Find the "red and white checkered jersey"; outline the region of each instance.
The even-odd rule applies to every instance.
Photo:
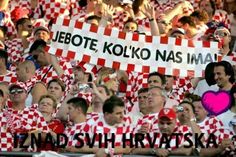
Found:
[[[117,11],[119,12],[115,12],[113,16],[113,25],[111,26],[115,27],[119,28],[118,29],[122,31],[124,26],[124,23],[127,21],[130,16],[128,12],[124,11]]]
[[[206,119],[200,123],[197,123],[197,124],[200,128],[202,133],[204,133],[204,136],[207,138],[209,134],[213,132],[218,129],[222,128],[224,126],[222,121],[216,117],[206,117],[208,118],[204,118]]]
[[[15,27],[11,19],[10,14],[9,12],[5,11],[0,11],[1,12],[5,15],[2,16],[4,16],[2,20],[0,20],[0,26],[6,26],[7,28],[7,36],[11,36],[12,35],[16,36],[17,32],[16,34],[16,30]]]
[[[222,10],[216,10],[214,16],[213,15],[212,20],[218,22],[219,23],[223,23],[225,26],[226,27],[229,29],[230,29],[230,25],[231,27],[229,16],[226,11]]]
[[[114,142],[114,146],[122,146],[123,144],[123,139],[122,141],[123,134],[126,134],[128,138],[128,136],[132,133],[132,128],[130,124],[123,123],[115,126],[111,126],[106,123],[103,115],[100,115],[95,123],[90,123],[90,119],[88,122],[88,123],[91,127],[91,138],[93,138],[93,135],[98,134],[100,134],[99,133],[103,135],[101,140],[98,136],[99,135],[95,136],[98,138],[95,138],[95,146],[99,146],[99,142],[101,143],[100,147],[104,147],[105,144],[104,141],[106,135],[108,139],[112,139],[111,138],[113,135],[115,140]],[[112,147],[110,142],[109,144],[108,142],[108,146]],[[92,124],[94,125],[91,125]]]
[[[34,18],[41,18],[43,14],[43,18],[48,21],[52,19],[56,19],[58,17],[69,18],[70,12],[70,0],[39,0],[36,9],[34,16]]]
[[[133,103],[138,101],[138,90],[141,88],[148,87],[147,81],[148,77],[148,73],[143,73],[131,72],[127,72],[128,76],[128,80],[126,92],[126,97],[132,98],[131,99],[131,100]]]
[[[191,84],[191,79],[188,77],[181,78],[177,77],[177,78],[174,82],[173,88],[171,92],[170,92],[168,96],[169,98],[177,100],[179,102],[181,102],[184,98],[185,93],[193,93],[194,89],[192,83]]]
[[[143,125],[146,123],[148,123],[150,128],[149,127],[150,132],[151,130],[155,130],[158,129],[158,114],[160,113],[151,113],[153,114],[148,114],[144,116],[140,119],[138,121],[136,126],[133,131],[135,132],[133,133],[137,133],[140,129],[142,126]]]
[[[161,137],[166,135],[161,134],[160,130],[158,131],[153,132],[149,133],[150,137],[153,138],[152,141],[155,139],[156,139],[155,143],[155,147],[161,148],[165,148],[169,150],[173,150],[184,145],[186,143],[187,145],[184,134],[185,135],[189,133],[192,133],[191,128],[185,125],[181,125],[183,126],[179,126],[175,127],[174,131],[173,132],[171,136],[165,136],[169,138],[167,139],[172,139],[168,142],[163,142],[167,140],[160,139],[165,137]],[[149,148],[149,144],[147,143],[146,147],[148,146]],[[178,136],[174,135],[176,134],[180,134]],[[192,137],[187,136],[190,138]]]
[[[22,131],[39,130],[43,132],[47,132],[49,131],[48,126],[44,118],[40,112],[33,108],[25,107],[24,109],[20,111],[14,110],[11,108],[10,108],[6,111],[11,114],[11,118],[13,121],[18,117],[19,117],[23,120],[21,121],[26,121],[23,123],[20,124],[24,126],[21,126],[21,128],[25,129]],[[31,127],[29,128],[28,129],[28,124]]]
[[[81,138],[84,142],[86,142],[85,133],[90,133],[90,126],[85,122],[77,124],[76,124],[72,126],[65,129],[64,134],[68,137],[68,141],[67,146],[75,146],[77,145],[78,146],[82,144],[77,140],[77,137]],[[78,134],[81,133],[85,135],[81,136],[75,135]]]
[[[232,133],[229,129],[225,128],[221,128],[214,130],[211,135],[212,135],[212,137],[208,139],[207,138],[204,144],[207,145],[207,143],[209,143],[209,147],[214,147],[213,143],[211,142],[207,142],[209,141],[206,141],[211,139],[211,141],[214,140],[214,144],[215,142],[218,146],[222,141],[224,139],[232,139],[233,135],[233,131]]]
[[[22,39],[18,38],[14,38],[13,40],[9,40],[5,42],[8,48],[7,50],[8,56],[8,60],[10,63],[21,62],[22,60],[22,56],[24,52],[23,52],[24,50],[22,42]]]
[[[58,76],[52,65],[50,65],[42,67],[37,70],[36,71],[36,75],[38,80],[43,82],[47,84],[49,81],[53,79],[58,78]],[[59,64],[62,69],[64,72],[64,73],[63,77],[60,78],[65,84],[67,88],[72,82],[71,77],[73,78],[72,66],[71,66],[70,62],[69,62],[65,59],[60,57],[59,59],[58,57]]]
[[[1,110],[0,115],[0,127],[1,125],[0,130],[0,151],[12,151],[13,147],[13,137],[11,133],[9,132],[8,127],[9,127],[8,122],[6,118],[6,114],[5,116],[4,114]]]
[[[10,11],[14,10],[16,8],[14,7],[24,8],[30,10],[31,10],[31,1],[29,0],[10,0],[9,3],[9,7]]]
[[[75,0],[71,0],[71,6],[70,4],[71,8],[71,19],[73,19],[81,21],[85,21],[85,20],[87,17],[86,11],[86,7],[82,7],[78,5],[80,4],[78,2],[80,1]]]
[[[15,83],[16,83],[17,79],[16,74],[15,72],[7,71],[7,74],[3,75],[0,75],[0,82],[6,82],[10,84]]]
[[[86,119],[87,121],[93,118],[94,118],[94,120],[95,122],[96,120],[95,119],[97,119],[98,119],[100,114],[102,115],[102,113],[95,112],[91,112],[86,114]],[[96,116],[98,118],[95,118]]]

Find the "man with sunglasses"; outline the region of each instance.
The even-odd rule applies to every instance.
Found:
[[[5,116],[7,120],[10,127],[9,131],[13,136],[16,132],[18,140],[19,139],[21,139],[19,135],[23,133],[28,133],[32,132],[41,133],[44,135],[44,133],[48,133],[49,130],[46,122],[44,118],[40,112],[35,109],[30,107],[26,107],[25,103],[28,94],[27,93],[27,89],[24,83],[22,83],[18,82],[18,83],[10,85],[9,90],[10,96],[10,100],[12,103],[12,108],[8,108],[5,113],[6,114]],[[38,134],[36,134],[36,137],[38,137]]]

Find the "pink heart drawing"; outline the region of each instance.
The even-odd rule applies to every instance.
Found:
[[[225,91],[220,91],[216,92],[212,91],[208,91],[204,93],[202,97],[202,102],[203,106],[211,115],[215,115],[216,116],[228,110],[230,106],[231,102],[231,97],[229,93]]]

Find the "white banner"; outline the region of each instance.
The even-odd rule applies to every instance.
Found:
[[[52,27],[52,41],[48,49],[49,53],[81,61],[89,62],[89,63],[123,70],[141,72],[147,72],[158,71],[164,74],[171,75],[201,77],[205,68],[208,63],[217,61],[218,43],[216,42],[190,41],[192,40],[179,39],[167,37],[149,36],[120,32],[115,29],[110,29],[102,27],[97,27],[93,25],[72,20],[62,19],[59,18],[56,23]]]

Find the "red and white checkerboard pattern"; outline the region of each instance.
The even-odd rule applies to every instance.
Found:
[[[113,27],[115,27],[120,28],[118,29],[122,31],[124,26],[124,23],[128,20],[129,16],[129,13],[125,12],[126,11],[122,11],[118,12],[115,12],[113,16]]]
[[[6,44],[8,48],[7,51],[8,55],[8,59],[10,63],[14,63],[17,62],[22,61],[22,55],[24,50],[22,42],[22,39],[18,38],[13,38],[15,39],[6,41]]]
[[[86,11],[86,7],[81,8],[79,5],[78,1],[74,0],[71,0],[71,6],[70,4],[71,8],[71,19],[73,19],[81,21],[85,21],[85,20],[87,17]]]
[[[30,2],[31,4],[30,0],[10,0],[9,3],[9,8],[11,11],[15,9],[15,7],[24,8],[29,9],[27,10],[31,10],[31,6]]]
[[[96,119],[93,121],[95,121],[99,118],[99,114],[101,113],[95,112],[91,112],[86,114],[86,119],[87,121],[93,118],[94,118]],[[94,117],[98,117],[96,118]]]
[[[69,18],[70,10],[70,1],[64,0],[39,0],[38,5],[35,12],[34,18],[40,18],[43,14],[44,16],[43,18],[47,20],[48,21],[52,19],[56,19],[58,17]],[[42,14],[41,9],[42,7],[43,12]]]
[[[128,72],[128,80],[126,92],[126,97],[130,97],[132,102],[133,102],[133,103],[138,101],[138,90],[141,88],[147,88],[148,86],[147,81],[148,77],[148,73],[140,73],[132,72]]]
[[[233,137],[233,133],[229,130],[225,128],[220,128],[216,129],[216,130],[212,132],[212,136],[213,134],[215,138],[215,142],[218,146],[222,141],[224,139],[231,139]],[[209,143],[209,147],[213,147],[215,146],[211,143],[210,145]]]
[[[12,151],[13,147],[13,137],[11,133],[10,133],[8,129],[9,125],[8,127],[8,122],[6,118],[6,114],[5,116],[3,112],[0,112],[0,127],[1,125],[0,130],[0,151]]]
[[[110,139],[113,133],[115,136],[115,143],[114,141],[115,146],[122,146],[123,144],[123,139],[122,141],[123,134],[127,134],[127,139],[128,137],[132,131],[131,125],[125,124],[124,123],[117,126],[111,126],[106,123],[103,117],[103,115],[100,115],[97,119],[95,123],[94,122],[92,119],[92,124],[89,119],[88,124],[91,125],[91,135],[92,137],[95,133],[97,134],[101,133],[103,135],[102,139],[100,139],[97,137],[95,140],[95,146],[99,146],[99,139],[102,147],[104,147],[105,143],[104,142],[104,135],[106,134],[109,139]],[[108,142],[108,146],[112,147],[110,142],[109,144]]]
[[[148,114],[144,116],[140,119],[138,121],[136,126],[133,131],[135,133],[137,133],[144,124],[147,123],[150,125],[150,130],[149,128],[150,132],[152,130],[157,130],[158,128],[158,113],[151,113],[153,114]]]
[[[36,75],[38,80],[43,82],[47,84],[50,80],[57,78],[58,78],[58,76],[56,72],[53,67],[50,67],[53,65],[50,65],[42,67],[37,70],[36,71]],[[67,87],[69,86],[71,82],[69,78],[73,77],[72,67],[70,63],[70,61],[69,63],[66,59],[62,58],[60,58],[58,59],[59,63],[60,66],[64,72],[64,77],[65,79],[69,79],[68,81],[64,80],[62,79],[64,78],[61,78],[65,83]],[[46,73],[46,75],[43,79],[43,77]]]
[[[47,133],[49,130],[46,122],[44,118],[40,112],[35,109],[27,107],[20,111],[14,110],[11,108],[10,108],[6,111],[11,114],[13,121],[15,118],[16,117],[21,117],[27,123],[22,123],[23,125],[27,125],[27,126],[23,126],[24,129],[28,129],[29,131],[35,129],[42,131]],[[28,127],[29,124],[30,128],[28,128]]]
[[[81,136],[77,136],[80,138],[83,139],[84,142],[86,142],[85,133],[89,133],[90,131],[90,126],[85,122],[77,124],[76,124],[73,126],[66,128],[64,132],[67,137],[68,137],[68,141],[67,146],[78,146],[82,144],[76,139],[78,138],[75,138],[77,133],[78,134],[80,133],[85,135]]]
[[[191,84],[191,79],[189,77],[181,78],[178,77],[175,81],[173,87],[172,91],[171,92],[168,96],[169,98],[177,100],[179,102],[181,102],[184,98],[185,93],[193,93],[194,89],[192,83]]]
[[[202,133],[204,133],[204,136],[207,138],[209,134],[214,132],[214,131],[223,127],[224,126],[221,120],[220,120],[216,117],[207,117],[203,122],[199,123],[198,122],[198,126],[199,126]]]
[[[71,63],[73,67],[78,66],[82,67],[85,72],[90,73],[91,73],[95,76],[96,76],[101,67],[102,66],[87,63],[82,61],[71,61]]]
[[[225,26],[226,27],[229,29],[230,29],[230,25],[231,27],[229,16],[226,11],[222,10],[216,10],[214,16],[212,17],[212,21],[213,20],[219,23],[223,23]]]
[[[3,75],[0,75],[0,82],[6,82],[10,84],[15,83],[17,80],[16,73],[15,72],[7,71],[7,74]]]
[[[10,14],[9,12],[5,11],[3,11],[4,15],[4,19],[1,21],[0,22],[1,27],[2,26],[6,26],[7,28],[7,36],[11,36],[12,35],[16,36],[17,32],[16,34],[16,30],[15,27],[11,19]]]
[[[92,100],[92,93],[90,92],[85,93],[83,92],[79,92],[76,96],[76,97],[80,97],[84,99],[85,99],[89,106],[91,104]]]

